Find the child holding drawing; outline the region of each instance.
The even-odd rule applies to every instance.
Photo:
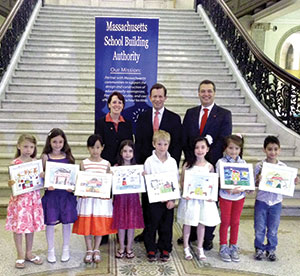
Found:
[[[197,256],[201,261],[206,259],[203,248],[203,243],[205,230],[205,226],[215,226],[220,223],[220,220],[216,204],[216,202],[204,200],[187,198],[181,198],[178,208],[177,217],[178,223],[183,224],[183,242],[185,259],[190,261],[193,257],[189,247],[189,238],[191,229],[191,225],[197,227]],[[181,182],[180,180],[182,190],[185,184],[184,181],[184,175],[187,170],[192,171],[214,172],[214,168],[210,163],[206,161],[205,157],[209,150],[209,147],[212,142],[212,137],[208,135],[205,138],[201,137],[197,138],[194,143],[194,153],[190,160],[186,161],[183,166],[181,176]]]
[[[80,235],[84,235],[86,247],[86,253],[84,259],[84,263],[99,263],[101,260],[100,249],[99,251],[102,236],[118,232],[112,228],[112,216],[113,208],[111,199],[105,199],[90,197],[79,197],[78,202],[78,218],[73,227],[73,233]],[[104,173],[110,172],[110,163],[101,157],[101,153],[103,149],[103,144],[102,137],[97,134],[92,134],[87,141],[87,147],[90,154],[90,157],[83,160],[80,165],[81,170],[93,172]]]
[[[116,258],[122,258],[126,255],[126,258],[130,259],[135,257],[132,247],[135,229],[139,229],[144,228],[144,226],[142,210],[138,193],[133,193],[131,194],[127,194],[115,195],[114,197],[113,222],[112,226],[114,229],[118,229],[119,249],[116,253]],[[119,166],[126,165],[134,165],[136,164],[134,156],[134,145],[133,141],[129,140],[123,140],[120,145],[117,159],[117,163]],[[125,243],[124,245],[126,230],[127,228],[127,245],[125,251]]]
[[[14,266],[19,269],[25,268],[25,260],[37,265],[43,264],[43,260],[38,256],[33,255],[32,251],[34,232],[40,231],[44,229],[44,221],[42,205],[39,190],[35,190],[27,193],[16,196],[12,196],[9,202],[7,210],[6,230],[13,232],[14,240],[17,251],[17,259]],[[37,148],[36,149],[37,142],[34,136],[28,134],[24,134],[19,137],[17,144],[17,151],[14,159],[11,164],[15,165],[36,160]],[[22,247],[22,237],[25,233],[26,251],[24,255]],[[16,185],[12,179],[8,181],[9,186]]]

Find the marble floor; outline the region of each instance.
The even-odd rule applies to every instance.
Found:
[[[300,220],[282,220],[279,229],[279,245],[277,251],[278,261],[274,262],[270,262],[266,260],[256,262],[253,258],[253,221],[245,219],[241,220],[239,238],[239,242],[241,261],[238,263],[225,263],[220,260],[218,256],[218,236],[214,242],[214,248],[210,251],[206,253],[207,259],[205,262],[199,261],[195,258],[191,261],[184,260],[182,246],[178,246],[175,242],[182,232],[178,224],[174,223],[174,249],[171,255],[170,261],[166,263],[159,262],[151,263],[147,261],[143,244],[135,244],[134,249],[136,256],[133,260],[125,259],[120,260],[115,258],[116,241],[114,235],[110,239],[109,244],[101,247],[102,262],[97,265],[87,265],[83,263],[83,257],[85,253],[85,248],[83,236],[72,235],[70,248],[71,250],[71,258],[66,264],[59,261],[62,242],[61,227],[56,225],[55,242],[58,262],[51,264],[46,261],[40,266],[27,262],[25,269],[20,270],[14,269],[14,264],[16,256],[12,233],[4,231],[5,219],[0,219],[0,256],[1,260],[0,271],[0,275],[54,275],[58,276],[66,275],[70,276],[77,275],[149,275],[153,276],[160,275],[170,276],[183,275],[287,275],[291,276],[300,275],[300,264],[299,260],[300,252],[300,237],[299,233],[300,225]],[[44,230],[43,232],[36,233],[34,241],[34,253],[46,259],[47,248]]]

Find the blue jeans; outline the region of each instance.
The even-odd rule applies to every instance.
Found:
[[[255,240],[254,244],[256,249],[260,249],[264,251],[275,251],[277,246],[278,242],[277,234],[280,221],[280,217],[282,205],[281,202],[272,206],[270,206],[263,202],[256,199],[255,205],[254,220],[255,236]],[[265,246],[264,242],[265,238],[265,233],[267,238],[267,243]],[[266,233],[267,230],[267,235]]]

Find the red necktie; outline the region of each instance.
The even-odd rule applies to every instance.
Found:
[[[159,128],[159,116],[158,118],[159,113],[157,110],[155,113],[153,124],[153,132],[157,131]]]
[[[208,115],[208,110],[210,109],[205,108],[203,109],[204,113],[201,120],[200,129],[200,135],[202,135],[207,119]]]

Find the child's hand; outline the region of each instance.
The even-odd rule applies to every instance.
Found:
[[[248,190],[245,192],[249,195],[251,195],[255,193],[256,192],[252,190]]]
[[[232,194],[238,194],[242,192],[244,192],[244,191],[241,187],[237,187],[232,190],[231,191]]]
[[[42,178],[45,178],[45,172],[41,172],[39,176]]]
[[[187,196],[188,197],[185,197],[186,200],[190,200],[191,198]]]
[[[13,180],[8,180],[8,186],[11,187],[15,184],[15,181]]]
[[[74,191],[71,189],[67,189],[67,191],[71,193],[72,192]]]
[[[54,191],[56,189],[52,186],[49,186],[48,189],[50,191]]]
[[[175,206],[175,202],[171,200],[169,201],[167,201],[166,206],[168,209],[173,209]]]
[[[206,200],[209,202],[215,202],[211,199]]]
[[[295,185],[299,184],[299,178],[298,175],[295,179]]]

